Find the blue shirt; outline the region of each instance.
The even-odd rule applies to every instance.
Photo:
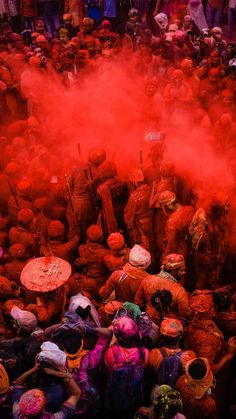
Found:
[[[113,18],[117,16],[116,11],[116,0],[104,0],[104,7],[103,14],[104,16],[109,18],[109,17]]]

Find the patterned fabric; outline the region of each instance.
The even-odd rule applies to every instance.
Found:
[[[173,270],[181,268],[185,268],[185,262],[184,258],[182,254],[172,253],[166,255],[163,261],[163,267],[169,270]]]
[[[8,15],[9,16],[13,17],[18,15],[19,13],[19,0],[5,0],[5,5],[6,11]]]
[[[189,369],[193,361],[193,360],[188,362],[186,366],[186,383],[189,388],[192,392],[193,398],[198,399],[202,398],[209,388],[213,386],[213,375],[210,368],[208,361],[204,358],[199,358],[203,360],[207,368],[207,372],[203,378],[198,380],[193,378],[192,377],[189,372]]]
[[[199,208],[194,215],[190,225],[189,228],[189,233],[191,237],[192,248],[196,251],[200,248],[201,244],[205,237],[206,233],[207,219],[205,211],[203,208]]]
[[[19,403],[20,413],[21,411],[22,415],[29,416],[33,415],[34,417],[44,410],[46,400],[44,394],[41,390],[37,389],[32,389],[30,390],[25,392],[21,397]]]
[[[154,413],[156,413],[157,414],[159,419],[167,419],[174,414],[182,410],[182,400],[179,392],[174,390],[170,387],[169,386],[169,390],[167,390],[167,386],[162,384],[159,388],[159,392],[157,393],[155,398],[152,402]]]
[[[171,274],[164,270],[163,270],[157,275],[163,278],[169,279],[170,280],[176,283],[178,283],[178,282]]]
[[[117,319],[117,320],[113,321],[113,331],[115,336],[119,342],[121,341],[126,344],[127,344],[138,339],[139,335],[139,330],[137,325],[134,320],[127,316],[122,316]]]
[[[161,334],[167,336],[171,337],[175,337],[180,336],[183,332],[183,327],[181,323],[178,319],[174,319],[168,318],[162,321],[160,329]]]
[[[66,402],[65,402],[59,411],[53,414],[48,412],[43,412],[40,419],[68,419],[73,416],[74,410],[75,410],[73,406]],[[25,387],[23,386],[16,386],[13,390],[13,402],[12,419],[23,419],[24,417],[21,412],[20,410],[19,403],[21,397],[24,393],[25,391]]]

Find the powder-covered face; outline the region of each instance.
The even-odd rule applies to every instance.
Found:
[[[68,38],[66,34],[62,33],[59,35],[59,38],[61,42],[62,43],[66,43],[68,40]]]
[[[218,56],[213,56],[215,55],[211,56],[211,62],[212,66],[218,66],[220,63],[220,57]]]
[[[176,275],[179,280],[183,280],[185,276],[186,272],[185,266],[182,267],[176,270]]]
[[[178,28],[177,24],[170,24],[169,26],[168,33],[169,33],[173,36],[178,29]]]
[[[230,105],[232,102],[233,97],[232,96],[230,93],[224,93],[222,96],[223,103],[226,105]]]
[[[85,33],[87,33],[91,31],[92,31],[93,27],[93,23],[83,23],[82,28]]]
[[[43,20],[40,20],[36,22],[36,27],[35,25],[36,32],[41,33],[43,33],[45,30],[45,25]]]
[[[192,20],[190,16],[188,15],[186,15],[183,20],[183,25],[185,30],[190,29],[192,26]]]
[[[155,20],[157,24],[160,28],[162,30],[166,30],[166,29],[168,25],[168,21],[167,17],[157,15],[156,17],[155,15]]]
[[[216,83],[219,79],[219,74],[216,70],[215,72],[209,72],[208,76],[208,80],[209,79],[211,83]]]
[[[154,96],[157,91],[157,84],[152,83],[148,83],[146,86],[146,92],[147,96],[151,97]]]
[[[178,75],[174,75],[173,79],[173,83],[175,87],[179,87],[181,86],[183,82],[183,78],[182,77]]]
[[[219,27],[219,29],[215,28],[213,28],[211,32],[215,40],[218,42],[222,40],[222,31],[221,31]]]
[[[138,19],[138,15],[131,15],[130,17],[130,21],[133,23],[137,22]]]
[[[193,73],[193,64],[190,60],[189,62],[187,62],[183,65],[182,69],[185,75],[191,76]]]
[[[95,48],[95,41],[91,40],[92,41],[87,41],[85,42],[86,48],[88,51],[94,50]]]

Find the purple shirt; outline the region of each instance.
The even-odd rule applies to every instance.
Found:
[[[77,371],[73,371],[72,376],[79,386],[81,391],[81,396],[77,405],[75,415],[83,415],[83,419],[86,418],[91,418],[93,413],[100,408],[100,397],[97,388],[97,384],[95,381],[98,377],[98,373],[103,361],[105,353],[110,343],[111,337],[99,337],[99,338],[94,348],[86,353],[81,360],[80,367]]]

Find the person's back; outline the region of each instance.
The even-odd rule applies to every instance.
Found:
[[[166,238],[167,242],[165,250],[165,255],[175,252],[181,254],[186,258],[188,254],[188,248],[186,242],[186,237],[188,233],[188,227],[192,219],[194,211],[192,206],[185,206],[179,205],[178,207],[169,217],[166,224]]]
[[[155,385],[151,392],[150,398],[151,398],[151,407],[140,407],[136,413],[135,419],[186,419],[186,417],[180,413],[183,409],[182,399],[180,393],[169,386],[170,385]]]
[[[88,242],[79,246],[79,252],[81,260],[86,265],[87,269],[86,274],[91,277],[99,279],[103,281],[107,276],[107,272],[104,260],[105,255],[107,255],[109,251],[100,243],[92,243]]]
[[[162,346],[151,350],[148,363],[150,375],[150,380],[152,384],[160,384],[158,385],[166,384],[174,388],[178,379],[184,372],[185,365],[189,360],[193,359],[197,356],[193,351],[183,350],[179,347],[179,340],[183,333],[183,327],[181,323],[178,319],[167,318],[162,321],[160,328]]]
[[[105,363],[108,370],[107,399],[107,406],[109,411],[116,417],[128,418],[132,417],[135,411],[141,402],[143,397],[143,382],[145,366],[147,362],[148,354],[148,350],[141,346],[139,332],[137,324],[132,319],[127,316],[122,316],[114,323],[114,333],[117,340],[117,344],[110,346],[105,355]]]
[[[117,270],[113,272],[109,278],[106,283],[100,290],[100,294],[103,299],[106,300],[115,289],[115,300],[123,302],[128,301],[133,302],[137,291],[140,285],[145,278],[150,276],[145,270],[151,263],[151,256],[149,252],[145,250],[142,246],[136,245],[130,250],[129,256],[129,262],[124,266],[122,270]]]
[[[208,363],[206,359],[202,358],[197,358],[188,363],[186,370],[186,374],[179,378],[177,383],[176,388],[180,393],[183,401],[184,411],[187,415],[188,419],[197,419],[201,417],[208,419],[217,419],[218,415],[216,402],[211,392],[211,388],[213,384],[213,376]]]
[[[142,307],[146,307],[146,312],[149,314],[153,321],[159,321],[159,314],[153,306],[152,302],[152,298],[156,291],[165,289],[171,292],[173,298],[173,302],[176,307],[176,310],[179,315],[186,316],[188,317],[190,313],[188,302],[188,297],[187,293],[183,287],[176,280],[164,276],[165,271],[161,271],[158,275],[152,275],[144,279],[141,284],[136,294],[134,303]]]
[[[114,271],[104,286],[100,290],[100,295],[105,299],[109,297],[113,290],[115,291],[115,300],[123,302],[128,301],[133,302],[136,293],[144,277],[145,276],[139,276],[130,275],[125,272],[126,268],[124,266],[123,270],[118,270]]]
[[[213,319],[216,325],[223,334],[226,340],[231,337],[236,336],[236,311],[232,309],[233,305],[233,302],[231,294],[231,291],[228,287],[224,287],[213,291],[215,292],[213,293],[214,307],[215,310]]]
[[[128,201],[124,210],[124,218],[127,228],[129,232],[129,237],[131,244],[140,243],[145,238],[148,242],[148,248],[150,249],[152,246],[153,237],[152,239],[152,210],[149,206],[149,200],[151,192],[150,186],[144,183],[144,175],[140,169],[134,169],[129,172],[129,180],[133,188],[133,189],[129,197]]]
[[[20,285],[20,275],[23,269],[27,262],[26,261],[14,260],[4,265],[5,271],[5,273],[7,277],[10,281],[14,281]]]
[[[5,273],[7,277],[10,281],[14,281],[18,284],[20,285],[20,274],[27,262],[25,255],[26,255],[26,251],[25,246],[20,243],[15,243],[15,244],[9,247],[8,251],[11,258],[11,260],[4,265]]]
[[[47,256],[53,254],[53,255],[68,261],[71,261],[73,253],[78,243],[78,236],[75,236],[74,238],[64,243],[58,240],[48,241],[49,242],[45,246],[41,246],[40,251],[40,255],[43,256]]]
[[[84,351],[84,344],[75,355],[71,354],[71,361],[75,360],[75,356],[79,357],[82,356],[77,367],[74,370],[71,366],[72,375],[77,383],[79,383],[81,391],[81,397],[76,407],[75,415],[84,419],[98,418],[100,405],[101,405],[99,386],[101,382],[100,367],[103,362],[105,352],[109,346],[112,335],[111,330],[104,328],[96,328],[85,326],[86,334],[86,338],[90,335],[94,337],[99,337],[94,347],[90,350]],[[78,335],[77,337],[77,343],[78,341]]]
[[[182,359],[183,351],[179,348],[172,349],[163,347],[157,349],[153,349],[150,354],[150,364],[155,358],[155,367],[156,371],[155,378],[156,383],[161,384],[165,384],[169,385],[174,388],[179,377],[183,374],[183,370]],[[158,357],[159,359],[159,368],[158,365]]]

